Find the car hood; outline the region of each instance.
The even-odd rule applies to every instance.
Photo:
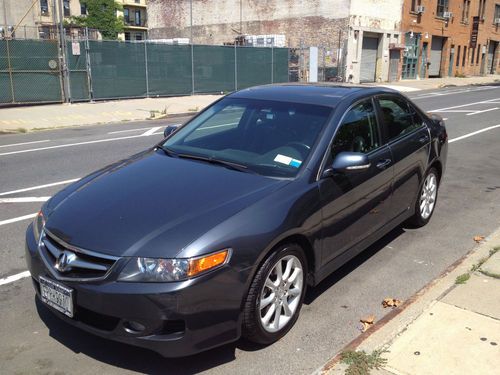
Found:
[[[150,151],[102,170],[78,182],[54,196],[48,203],[46,229],[70,245],[117,256],[173,257],[193,241],[212,228],[285,185],[288,181],[269,178],[254,174],[236,171],[220,166],[199,161],[170,157],[158,151]]]

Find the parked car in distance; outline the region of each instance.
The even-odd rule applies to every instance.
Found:
[[[242,336],[257,343],[270,344],[284,336],[297,321],[307,286],[313,287],[331,273],[395,227],[406,221],[418,227],[428,223],[434,211],[440,182],[445,169],[447,152],[447,133],[442,119],[437,116],[429,117],[403,95],[387,88],[332,85],[281,84],[249,88],[225,96],[178,129],[168,128],[166,139],[150,149],[91,174],[61,191],[46,202],[26,233],[26,258],[38,298],[66,322],[102,337],[151,349],[167,357],[185,356],[237,340]]]

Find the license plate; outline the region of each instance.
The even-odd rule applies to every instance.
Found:
[[[43,302],[70,317],[73,317],[73,289],[67,287],[61,284],[48,279],[44,277],[40,276],[39,279],[41,296],[42,302]]]

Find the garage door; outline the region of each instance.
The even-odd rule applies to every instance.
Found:
[[[440,76],[441,61],[443,44],[443,37],[432,36],[431,52],[430,57],[429,76]]]
[[[360,82],[374,82],[375,80],[376,65],[378,45],[378,38],[367,37],[363,37],[362,49],[360,69]]]

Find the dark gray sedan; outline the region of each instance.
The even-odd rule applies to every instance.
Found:
[[[154,147],[89,175],[58,193],[45,204],[26,234],[26,258],[38,298],[66,322],[103,337],[151,349],[167,357],[188,355],[237,340],[242,336],[257,343],[268,344],[280,339],[294,324],[298,317],[307,286],[313,286],[393,228],[405,222],[415,226],[423,226],[429,221],[435,208],[439,184],[445,169],[447,150],[447,134],[441,118],[428,116],[402,95],[389,89],[364,87],[286,84],[251,88],[231,94],[213,104],[180,128],[166,128],[166,139]]]

